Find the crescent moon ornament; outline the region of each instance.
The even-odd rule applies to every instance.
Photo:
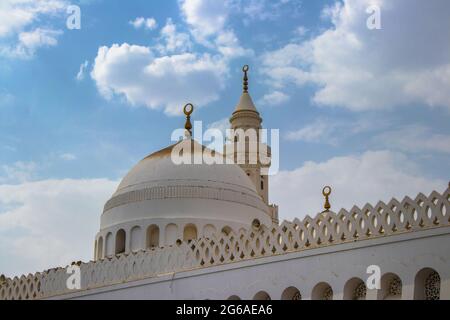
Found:
[[[192,124],[190,120],[190,117],[194,110],[194,107],[192,103],[189,103],[184,106],[183,111],[186,116],[185,130],[186,129],[188,133],[188,136],[192,136]]]
[[[330,195],[332,190],[330,186],[326,186],[324,187],[322,192],[324,196],[328,196]]]
[[[249,67],[248,65],[244,65],[242,69],[243,73],[244,71],[243,84],[243,91],[244,93],[248,93],[248,76],[247,72],[249,71]]]
[[[183,110],[185,115],[188,116],[189,116],[193,113],[194,109],[194,108],[193,104],[189,103],[185,105]]]
[[[332,191],[332,188],[329,186],[325,186],[322,191],[323,196],[325,197],[325,201],[324,206],[325,211],[322,212],[328,212],[330,210],[331,206],[329,201],[329,197]]]

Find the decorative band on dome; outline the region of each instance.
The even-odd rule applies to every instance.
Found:
[[[199,186],[159,186],[157,187],[153,187],[130,191],[113,197],[108,201],[106,203],[104,207],[104,213],[114,208],[124,205],[143,201],[154,200],[172,199],[176,198],[183,199],[205,199],[218,200],[238,203],[256,208],[269,214],[269,208],[267,207],[259,196],[241,192],[230,189]]]

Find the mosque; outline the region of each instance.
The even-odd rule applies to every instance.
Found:
[[[194,156],[207,148],[192,140],[190,117],[194,107],[188,105],[184,110],[187,117],[185,138],[174,144],[151,154],[135,165],[122,180],[116,191],[106,203],[100,218],[100,231],[95,235],[93,260],[89,262],[75,262],[70,266],[58,268],[14,278],[0,277],[0,300],[57,299],[139,299],[322,300],[382,300],[386,299],[425,300],[450,299],[450,187],[442,193],[420,194],[413,198],[396,199],[371,205],[332,212],[328,197],[332,190],[326,186],[323,191],[325,205],[316,215],[279,223],[278,206],[269,203],[270,180],[263,172],[269,165],[258,160],[254,163],[248,163],[248,150],[241,154],[234,148],[231,153],[224,147],[223,157],[242,158],[246,161],[230,164],[174,164],[173,157],[175,150],[191,150]],[[261,130],[263,121],[249,93],[247,65],[244,70],[244,83],[242,95],[230,118],[231,129]],[[69,283],[78,269],[79,285],[74,289]]]

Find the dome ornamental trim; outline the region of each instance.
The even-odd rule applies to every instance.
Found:
[[[140,189],[127,192],[114,196],[105,204],[104,213],[114,208],[133,203],[152,200],[159,200],[179,198],[180,199],[205,199],[218,200],[238,203],[259,209],[267,213],[268,213],[268,207],[264,204],[259,196],[237,191],[232,189],[212,187],[210,186],[194,186],[178,185],[176,186],[159,186]]]

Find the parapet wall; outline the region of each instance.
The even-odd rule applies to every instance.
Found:
[[[319,214],[314,218],[307,216],[301,220],[297,219],[267,228],[263,226],[260,230],[242,231],[238,234],[225,235],[220,233],[210,239],[201,239],[173,246],[120,255],[94,262],[80,263],[81,279],[81,290],[86,290],[153,277],[164,274],[190,270],[264,257],[284,254],[351,242],[367,240],[430,229],[450,226],[450,188],[443,193],[433,192],[428,197],[420,193],[414,200],[406,196],[401,202],[394,199],[387,203],[380,202],[374,207],[368,204],[362,208],[354,207],[350,211],[342,210],[337,214],[331,211]],[[69,276],[64,267],[13,279],[0,279],[0,299],[39,299],[77,292],[67,289],[66,282]]]

